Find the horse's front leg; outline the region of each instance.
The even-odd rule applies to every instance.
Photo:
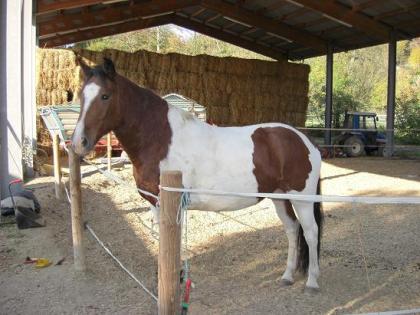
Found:
[[[152,220],[152,228],[151,226],[153,236],[157,236],[159,231],[159,222],[160,210],[159,208],[152,205],[151,204],[150,209],[153,215]]]

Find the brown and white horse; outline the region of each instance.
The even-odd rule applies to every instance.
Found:
[[[135,181],[139,188],[158,194],[160,172],[164,170],[182,170],[184,187],[250,193],[262,192],[269,193],[277,192],[299,194],[316,194],[319,190],[319,183],[321,159],[318,149],[300,132],[288,125],[277,123],[260,124],[241,127],[217,127],[202,122],[189,113],[170,105],[160,97],[150,90],[140,87],[117,73],[111,60],[106,58],[103,65],[92,68],[79,61],[84,73],[85,79],[81,94],[81,111],[73,137],[73,148],[78,155],[83,156],[93,149],[94,145],[105,134],[113,130],[132,162]],[[282,278],[282,285],[289,285],[293,283],[293,274],[298,269],[309,273],[306,287],[310,292],[318,289],[319,266],[318,261],[322,219],[320,205],[312,202],[273,200],[277,213],[283,224],[289,241],[287,266]],[[227,197],[192,194],[190,208],[211,211],[237,210],[260,202],[257,198]],[[157,202],[153,197],[143,196],[154,206]]]

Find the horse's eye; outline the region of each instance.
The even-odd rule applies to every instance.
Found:
[[[103,99],[101,100],[108,100],[109,99],[109,95],[103,94],[101,98]]]

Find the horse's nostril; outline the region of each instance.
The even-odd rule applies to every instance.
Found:
[[[81,142],[82,146],[85,147],[88,145],[88,141],[86,137],[82,137]]]

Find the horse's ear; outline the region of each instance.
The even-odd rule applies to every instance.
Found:
[[[81,67],[85,80],[91,77],[92,75],[92,70],[82,59],[80,55],[76,55],[76,60],[77,64]]]
[[[116,74],[115,68],[113,63],[111,59],[107,58],[104,58],[103,69],[105,73],[110,79],[114,79],[114,78]]]

